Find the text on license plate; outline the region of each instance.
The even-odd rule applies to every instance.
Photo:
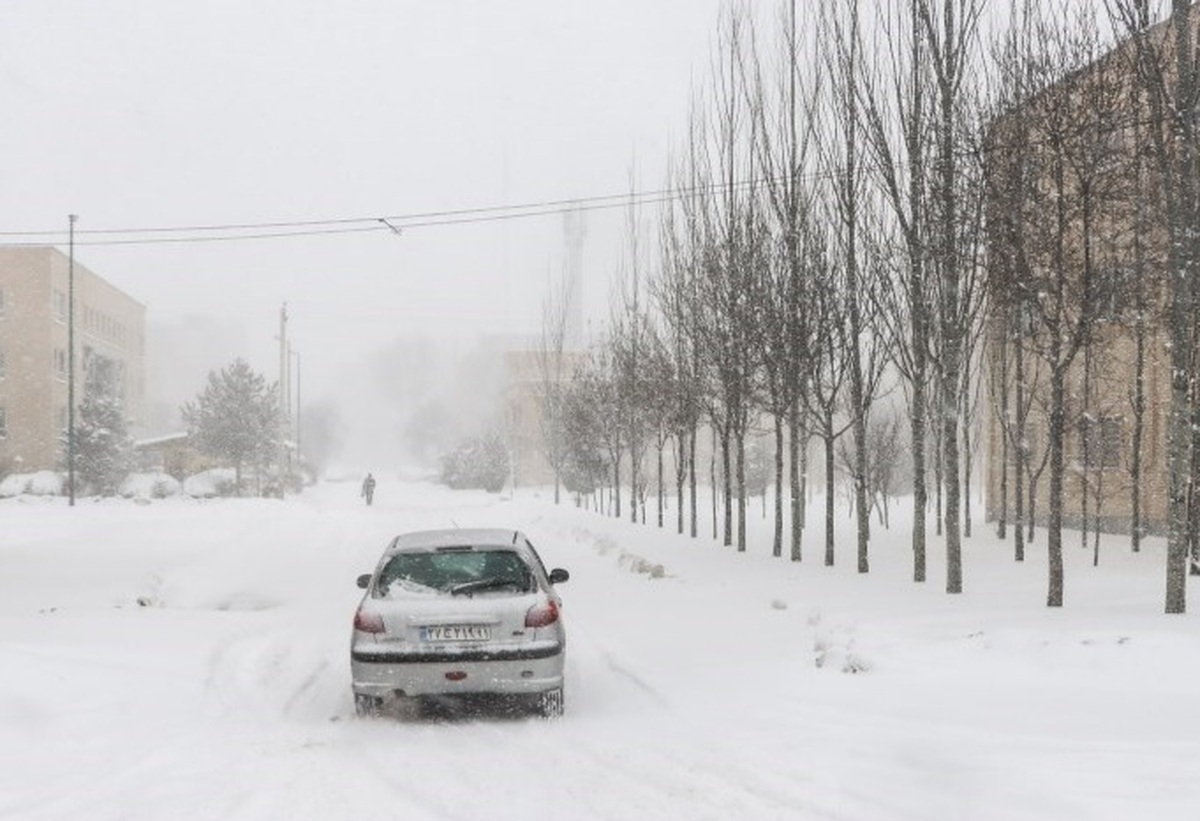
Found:
[[[487,641],[491,639],[491,627],[484,625],[437,625],[421,627],[421,636],[423,641],[432,642],[455,641]]]

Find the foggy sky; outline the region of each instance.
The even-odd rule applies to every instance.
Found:
[[[362,234],[234,242],[94,245],[88,230],[358,218],[617,194],[637,188],[662,187],[668,153],[684,131],[691,90],[702,84],[717,26],[720,0],[516,0],[465,2],[450,0],[209,0],[201,4],[170,0],[3,0],[4,26],[0,27],[0,77],[6,124],[0,133],[0,227],[7,241],[66,245],[67,214],[77,213],[76,258],[147,305],[152,341],[184,340],[182,361],[150,368],[149,399],[172,402],[199,391],[206,370],[224,365],[235,347],[271,379],[276,378],[279,304],[289,303],[291,340],[302,356],[305,391],[315,401],[338,393],[350,416],[387,395],[344,395],[372,385],[371,357],[403,338],[431,334],[469,351],[478,333],[537,333],[546,285],[561,270],[562,222],[558,217]],[[602,316],[621,251],[619,211],[590,215],[584,266],[587,313]],[[201,344],[210,323],[215,344]]]

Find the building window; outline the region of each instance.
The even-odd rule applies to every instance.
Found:
[[[66,381],[67,377],[67,354],[65,350],[57,347],[54,352],[54,365],[56,378],[60,381]]]
[[[55,318],[59,323],[66,323],[68,315],[68,301],[67,294],[59,290],[55,289],[53,292],[53,303]]]
[[[1123,418],[1115,416],[1103,416],[1099,417],[1085,417],[1080,424],[1080,438],[1081,456],[1080,461],[1086,468],[1097,469],[1109,469],[1121,467],[1121,458],[1123,447]]]
[[[6,410],[4,407],[0,407],[0,439],[3,439],[7,437],[7,423]]]

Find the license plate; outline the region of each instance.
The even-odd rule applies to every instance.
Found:
[[[486,641],[491,640],[491,628],[484,625],[438,625],[422,627],[421,634],[422,640],[428,642],[463,642]]]

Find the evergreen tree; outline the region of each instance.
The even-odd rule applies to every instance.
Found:
[[[181,409],[191,443],[202,453],[230,462],[234,466],[239,492],[241,488],[242,469],[246,466],[262,467],[268,464],[276,444],[279,431],[278,406],[278,385],[268,385],[264,377],[239,358],[220,372],[210,372],[205,390]]]
[[[106,496],[115,495],[119,486],[131,468],[133,452],[132,440],[128,433],[122,401],[109,392],[89,386],[80,408],[75,434],[75,468],[80,481],[93,492]]]

